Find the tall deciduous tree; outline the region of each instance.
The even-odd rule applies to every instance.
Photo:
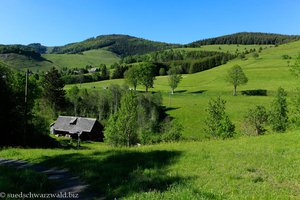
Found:
[[[140,79],[140,70],[138,66],[133,66],[129,68],[125,73],[125,79],[128,84],[134,87],[134,90],[135,92]]]
[[[138,103],[137,98],[135,93],[131,91],[128,91],[122,96],[121,100],[121,104],[120,108],[117,113],[113,114],[110,118],[104,132],[105,134],[106,141],[111,144],[115,146],[128,146],[128,147],[136,143],[138,139],[137,128],[137,111]]]
[[[68,92],[68,95],[69,101],[73,104],[74,108],[74,115],[77,116],[78,114],[78,108],[80,100],[79,92],[80,92],[79,88],[77,86],[73,86]]]
[[[288,123],[288,113],[287,102],[286,98],[287,94],[283,88],[279,87],[275,98],[271,105],[271,110],[269,118],[269,121],[273,130],[279,132],[283,132],[286,130]]]
[[[216,138],[216,137],[220,137],[224,138],[231,137],[234,135],[235,127],[233,123],[230,120],[228,116],[225,111],[225,107],[226,101],[218,97],[217,99],[213,99],[209,101],[208,107],[206,111],[207,111],[206,126],[206,131],[212,136]]]
[[[171,93],[173,94],[175,89],[176,89],[182,78],[182,76],[183,75],[179,74],[179,69],[178,67],[175,67],[171,68],[168,72],[168,79],[169,85],[171,89]]]
[[[42,91],[44,92],[43,95],[46,100],[50,105],[56,114],[56,112],[57,110],[63,108],[63,107],[65,103],[65,98],[64,83],[62,79],[61,80],[61,76],[57,69],[53,68],[50,71],[45,74],[42,84],[44,90]]]
[[[242,69],[239,65],[236,65],[234,66],[228,70],[227,76],[226,78],[227,82],[228,82],[233,85],[234,89],[233,91],[233,95],[235,96],[237,95],[236,90],[237,90],[237,86],[245,84],[248,82],[248,79],[244,73]]]
[[[144,63],[139,66],[140,70],[140,83],[146,88],[146,92],[148,92],[149,87],[153,87],[154,82],[155,78],[154,67],[151,63]]]

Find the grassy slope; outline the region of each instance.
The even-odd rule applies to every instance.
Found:
[[[85,150],[40,149],[4,149],[0,151],[0,157],[22,159],[48,166],[56,166],[70,169],[72,173],[77,174],[89,183],[93,192],[112,198],[116,196],[126,197],[130,199],[249,199],[300,199],[299,181],[300,173],[299,165],[300,161],[300,131],[282,134],[275,134],[256,137],[242,137],[238,139],[198,142],[185,142],[130,148],[110,148],[104,144],[94,143],[85,144]]]
[[[28,68],[34,71],[38,70],[42,71],[46,71],[50,69],[51,67],[56,66],[55,64],[50,61],[45,60],[41,61],[35,60],[22,55],[14,54],[0,54],[0,62],[14,69],[19,70],[26,69]]]
[[[231,61],[226,64],[216,68],[195,74],[185,75],[177,90],[178,92],[173,95],[168,94],[169,90],[167,77],[157,77],[153,91],[162,91],[164,98],[164,105],[174,108],[168,112],[180,121],[184,126],[184,136],[188,137],[201,139],[207,137],[203,131],[205,116],[205,109],[210,98],[214,98],[219,95],[227,101],[227,110],[232,120],[236,123],[237,131],[240,132],[242,126],[241,121],[247,109],[253,105],[260,104],[268,106],[272,100],[274,93],[280,85],[287,90],[290,96],[293,90],[296,86],[296,80],[291,74],[286,60],[281,59],[283,54],[287,54],[295,58],[296,54],[300,51],[300,41],[262,50],[258,59],[254,59],[250,54],[247,60],[242,60],[238,59]],[[248,85],[238,87],[238,91],[244,90],[265,89],[268,91],[268,96],[242,96],[232,97],[232,86],[226,83],[225,78],[227,70],[235,64],[239,64],[244,70],[249,79]],[[81,88],[90,88],[95,85],[98,90],[112,83],[122,84],[125,80],[110,80],[93,83],[82,84]],[[139,89],[143,89],[141,86]],[[69,88],[70,86],[65,87]]]
[[[109,66],[114,63],[119,61],[120,59],[117,55],[109,51],[99,49],[97,50],[91,50],[83,52],[83,54],[43,54],[43,55],[46,59],[50,60],[57,65],[61,67],[73,68],[77,67],[78,68],[83,68],[87,65],[98,66],[101,64],[105,64]]]

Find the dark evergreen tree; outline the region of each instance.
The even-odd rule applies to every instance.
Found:
[[[57,111],[64,109],[65,103],[65,96],[64,83],[58,70],[54,68],[53,68],[45,74],[42,82],[43,92],[43,96],[46,101],[53,110],[55,115]]]

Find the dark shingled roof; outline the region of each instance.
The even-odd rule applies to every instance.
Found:
[[[61,131],[69,132],[69,133],[73,134],[81,132],[91,132],[93,127],[96,122],[96,119],[92,118],[75,117],[69,116],[59,116],[55,123],[54,122],[53,128],[54,130]]]

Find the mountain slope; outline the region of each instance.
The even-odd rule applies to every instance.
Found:
[[[272,45],[286,43],[300,39],[300,36],[292,35],[273,34],[269,33],[249,32],[239,32],[241,33],[237,33],[218,37],[212,38],[196,41],[186,45],[186,46],[191,47],[198,47],[203,45],[224,44],[243,44],[247,45],[252,44],[274,44]]]
[[[242,133],[242,125],[243,118],[248,108],[258,104],[269,106],[278,87],[280,86],[287,90],[288,94],[292,96],[298,83],[295,77],[291,74],[288,62],[292,65],[294,59],[298,53],[300,48],[300,41],[297,41],[275,47],[270,47],[264,50],[259,54],[259,58],[255,58],[250,54],[246,55],[246,58],[242,60],[238,58],[218,67],[198,73],[192,74],[184,74],[181,82],[176,90],[174,95],[169,94],[170,89],[168,83],[168,76],[162,76],[156,77],[154,84],[154,88],[149,91],[161,91],[164,98],[164,105],[171,108],[168,112],[171,116],[175,117],[184,127],[184,137],[202,139],[208,136],[204,130],[205,124],[206,109],[209,99],[220,96],[227,101],[226,107],[230,117],[236,125],[237,132]],[[249,80],[248,84],[243,86],[238,87],[239,96],[232,96],[232,86],[226,82],[225,77],[228,69],[236,64],[241,66]],[[80,88],[93,88],[101,90],[103,87],[113,83],[122,84],[125,82],[122,78],[117,80],[113,80],[82,84]],[[244,90],[257,90],[262,89],[267,91],[267,96],[244,96],[239,93]],[[282,57],[284,55],[292,56],[292,59],[287,60]],[[144,87],[139,85],[138,90],[144,90]],[[67,86],[69,89],[71,86]]]
[[[119,35],[116,34],[112,35],[103,35],[93,38],[88,39],[81,42],[73,43],[58,47],[54,47],[49,53],[79,53],[87,50],[96,49],[105,49],[114,53],[121,56],[140,54],[149,53],[147,52],[162,50],[181,46],[179,45],[171,44],[160,42],[156,42],[126,35]]]

